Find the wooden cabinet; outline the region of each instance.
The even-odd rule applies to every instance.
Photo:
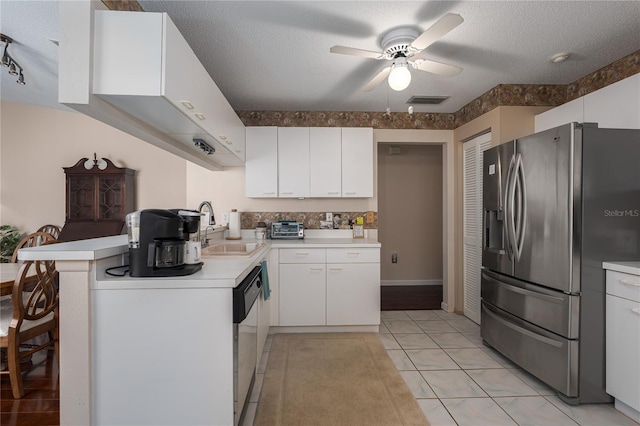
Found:
[[[340,198],[342,190],[342,135],[341,128],[310,128],[310,150],[309,183],[310,187],[309,194],[310,197],[324,198]]]
[[[115,166],[110,160],[103,158],[102,160],[82,158],[73,167],[65,167],[66,195],[65,199],[66,211],[65,224],[59,237],[59,241],[67,241],[115,235],[121,234],[125,225],[126,215],[134,210],[134,170]]]
[[[617,408],[636,420],[640,422],[640,262],[638,266],[638,275],[611,270],[606,270],[606,392],[616,398],[615,404]]]
[[[246,149],[245,177],[246,181],[245,192],[247,197],[254,198],[276,198],[278,195],[278,160],[277,156],[278,148],[278,138],[277,127],[246,127]]]
[[[325,249],[316,248],[312,249],[280,249],[279,287],[280,291],[279,306],[279,326],[323,326],[378,325],[380,321],[380,273],[379,248],[331,248]]]
[[[272,148],[273,144],[273,135],[269,136],[268,148],[264,145],[266,136],[261,136],[261,130],[254,131],[248,126],[246,139],[247,149],[246,176],[248,197],[274,197],[272,170],[277,169],[277,196],[281,198],[364,198],[373,196],[373,132],[371,128],[277,128],[276,147]],[[271,188],[267,190],[261,187],[267,184],[259,183],[256,177],[266,170],[270,170],[267,179]],[[267,149],[274,149],[271,153]]]
[[[373,197],[373,133],[372,128],[342,128],[342,197]]]
[[[244,125],[202,65],[167,14],[112,11],[96,11],[94,36],[95,40],[94,55],[93,93],[115,106],[182,144],[182,148],[213,163],[224,166],[243,165],[245,158],[245,133]],[[193,138],[201,139],[215,149],[215,153],[209,156],[194,144]]]
[[[278,147],[277,151],[278,163],[278,196],[281,198],[303,198],[309,196],[309,127],[303,127],[299,128],[291,127],[278,128]]]

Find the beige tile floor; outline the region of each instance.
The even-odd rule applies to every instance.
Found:
[[[443,311],[382,311],[381,316],[380,338],[390,357],[405,380],[432,426],[445,425],[473,426],[526,425],[638,426],[638,424],[615,409],[612,404],[588,404],[577,406],[570,406],[562,402],[550,388],[509,361],[492,349],[482,345],[479,326],[465,317]],[[251,426],[254,419],[271,343],[271,335],[267,342],[257,373],[256,380],[243,425]]]

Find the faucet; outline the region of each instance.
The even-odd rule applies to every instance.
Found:
[[[199,205],[198,210],[202,214],[202,210],[205,205],[208,209],[210,213],[210,217],[208,225],[215,225],[215,221],[213,208],[210,202],[208,201],[204,201]]]
[[[208,234],[208,230],[210,229],[214,230],[215,228],[211,225],[210,225],[205,228],[204,242],[203,240],[202,244],[202,248],[207,247],[209,244]]]

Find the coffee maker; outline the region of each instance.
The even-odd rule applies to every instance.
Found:
[[[184,257],[186,240],[188,240],[190,231],[195,227],[199,228],[199,215],[195,225],[196,220],[192,215],[187,219],[180,215],[178,210],[173,211],[157,209],[148,209],[134,212],[127,215],[126,219],[128,228],[129,248],[129,275],[133,277],[158,277],[181,276],[193,274],[202,268],[202,262],[194,264],[185,264]]]

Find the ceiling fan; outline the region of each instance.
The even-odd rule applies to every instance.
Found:
[[[415,57],[433,43],[461,24],[464,20],[460,15],[448,13],[421,34],[411,28],[405,27],[392,30],[385,34],[382,38],[381,44],[383,51],[377,52],[336,45],[330,48],[330,52],[376,59],[393,61],[392,65],[383,69],[361,89],[365,91],[370,91],[388,77],[389,86],[394,90],[401,91],[409,86],[411,79],[410,66],[415,69],[445,76],[451,76],[456,75],[462,71],[462,67]]]

